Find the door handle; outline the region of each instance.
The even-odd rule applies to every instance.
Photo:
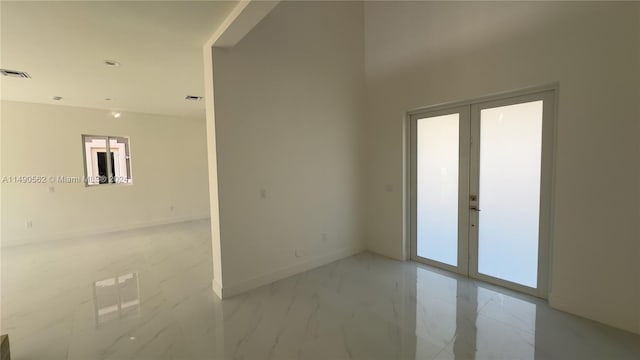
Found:
[[[468,209],[479,212],[482,211],[476,206],[472,206]]]

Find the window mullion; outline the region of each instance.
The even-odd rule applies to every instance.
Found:
[[[113,183],[112,182],[112,172],[113,172],[112,168],[113,164],[111,162],[110,137],[107,137],[106,146],[106,154],[107,174],[107,184]]]

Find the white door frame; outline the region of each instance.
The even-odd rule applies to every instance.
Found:
[[[468,100],[436,105],[412,110],[406,113],[407,128],[406,173],[406,198],[407,208],[405,244],[409,247],[410,259],[487,282],[546,299],[550,291],[551,257],[553,238],[553,201],[555,182],[556,116],[557,110],[558,83],[551,84],[481,97]],[[481,109],[508,105],[537,100],[543,100],[543,112],[540,199],[538,270],[538,288],[532,288],[479,273],[477,261],[478,249],[477,234],[470,230],[469,193],[478,184],[471,184],[472,173],[477,170],[478,159],[470,159],[466,154],[478,154],[477,150],[470,153],[471,134],[479,129],[479,115]],[[458,267],[452,266],[417,256],[416,211],[416,150],[416,120],[422,118],[449,114],[460,113],[460,128],[459,217],[459,238]],[[478,146],[477,140],[473,146]]]
[[[469,160],[470,146],[469,142],[462,139],[470,139],[470,119],[469,106],[460,106],[440,109],[432,111],[417,112],[410,115],[410,147],[411,154],[417,154],[417,120],[419,119],[459,113],[459,160],[458,193],[458,250],[457,267],[447,264],[418,256],[417,251],[417,227],[413,226],[410,230],[411,248],[411,260],[417,261],[467,276],[469,271],[468,266],[469,262],[467,250],[469,246],[468,240],[469,214],[468,208],[469,186],[469,175],[470,167]],[[410,180],[412,189],[417,189],[417,156],[410,156],[411,165]],[[417,224],[417,191],[413,191],[410,198],[411,210],[411,223]]]

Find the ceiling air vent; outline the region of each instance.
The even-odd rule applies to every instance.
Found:
[[[121,65],[118,61],[112,60],[104,60],[104,62],[107,66],[118,67]]]
[[[195,96],[187,95],[185,98],[186,100],[191,101],[199,101],[203,100],[203,97],[199,96]]]
[[[5,76],[15,77],[22,78],[31,78],[28,73],[14,70],[2,69],[0,69],[0,72]]]

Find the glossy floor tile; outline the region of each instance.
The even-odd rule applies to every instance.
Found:
[[[10,334],[13,360],[67,359],[80,360],[105,359],[452,359],[640,359],[640,337],[593,322],[550,309],[543,301],[447,274],[415,263],[402,263],[369,253],[354,256],[223,301],[216,299],[211,289],[212,272],[209,222],[201,221],[39,245],[2,249],[2,332]]]

